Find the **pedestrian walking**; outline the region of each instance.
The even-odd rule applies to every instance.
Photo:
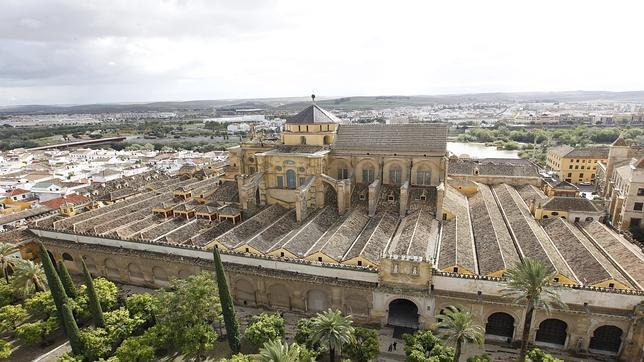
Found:
[[[388,352],[392,352],[393,346],[391,343],[388,348]]]
[[[397,342],[395,341],[394,340],[393,347],[394,352],[395,351],[397,346]]]

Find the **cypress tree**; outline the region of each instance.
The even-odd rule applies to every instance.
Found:
[[[214,260],[215,270],[223,316],[229,344],[233,353],[238,353],[240,350],[240,344],[239,325],[235,313],[231,295],[230,294],[226,280],[223,267],[218,249],[214,247]]]
[[[46,277],[58,314],[59,319],[62,323],[63,309],[63,304],[65,304],[67,300],[67,296],[62,283],[46,249],[42,243],[38,240],[37,244],[39,249],[39,255]]]
[[[75,286],[73,281],[63,261],[61,259],[58,263],[58,274],[63,286],[66,293],[68,297],[72,298],[76,298],[77,295]]]
[[[72,312],[69,306],[65,303],[62,307],[63,309],[63,313],[64,328],[67,336],[69,340],[73,355],[78,355],[82,354],[82,344],[80,338],[80,332],[77,324],[75,320]]]
[[[92,316],[94,323],[95,327],[104,327],[105,323],[103,314],[99,299],[96,293],[91,275],[88,270],[83,259],[82,264],[84,278],[87,289],[87,296],[88,294],[90,312]]]

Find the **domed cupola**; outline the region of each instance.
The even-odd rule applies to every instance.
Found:
[[[338,125],[342,121],[337,117],[315,103],[315,95],[312,95],[312,104],[285,122],[285,128],[282,137],[283,144],[292,145],[304,144],[309,145],[329,145],[333,143]]]

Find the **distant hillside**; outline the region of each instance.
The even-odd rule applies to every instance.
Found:
[[[384,96],[363,96],[332,98],[319,98],[317,103],[324,107],[341,110],[379,109],[409,106],[421,106],[437,104],[471,103],[469,102],[491,103],[502,102],[506,103],[545,102],[633,102],[644,103],[644,91],[620,92],[594,91],[568,91],[566,92],[527,92],[505,93],[489,93],[446,95]],[[143,103],[99,104],[62,106],[52,105],[31,105],[0,107],[0,114],[34,114],[57,113],[90,113],[158,111],[162,112],[179,111],[201,111],[215,108],[228,110],[232,109],[257,108],[269,111],[292,113],[311,103],[308,97],[287,97],[283,98],[215,100],[177,101]]]

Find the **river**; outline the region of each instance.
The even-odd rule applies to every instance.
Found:
[[[499,150],[495,147],[487,146],[483,143],[473,143],[451,142],[447,142],[447,149],[458,156],[467,155],[472,158],[519,158],[518,151]]]

